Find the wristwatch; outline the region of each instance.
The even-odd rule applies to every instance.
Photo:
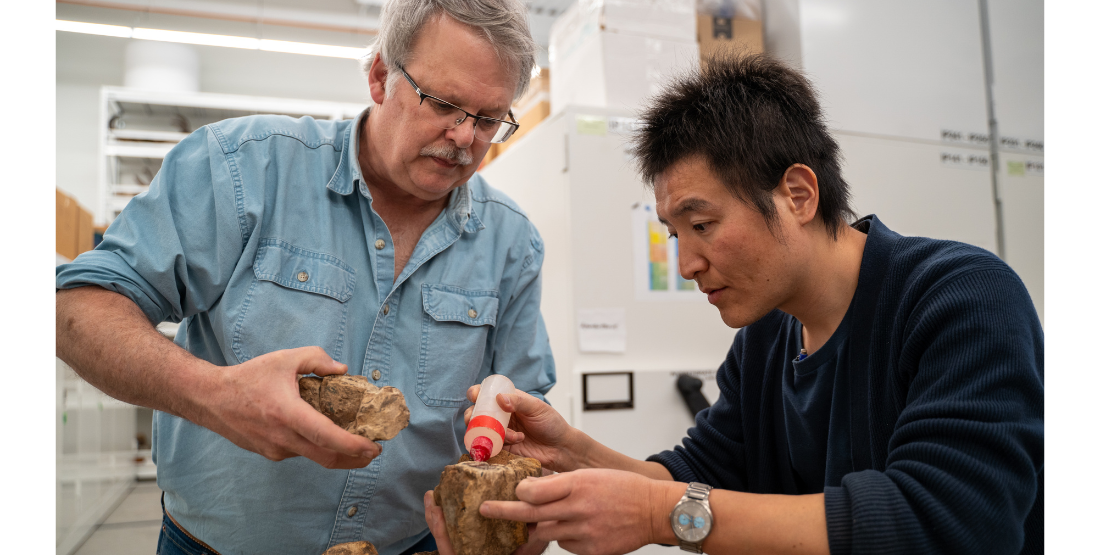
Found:
[[[693,553],[702,553],[702,545],[704,540],[710,533],[713,523],[713,516],[709,503],[710,486],[703,483],[693,482],[688,485],[687,491],[669,515],[673,531],[677,538],[681,549]]]

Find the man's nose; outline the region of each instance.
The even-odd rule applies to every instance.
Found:
[[[684,279],[690,280],[695,279],[697,275],[707,270],[707,261],[694,247],[690,241],[679,240],[677,245],[678,257],[678,266],[680,274]]]
[[[454,142],[455,146],[462,149],[469,148],[473,142],[474,138],[474,118],[467,117],[465,120],[454,128],[447,131],[446,138]]]

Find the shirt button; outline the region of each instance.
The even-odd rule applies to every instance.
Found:
[[[381,378],[381,374],[380,370],[376,369],[372,371],[372,378],[377,381]]]
[[[376,249],[380,250],[386,247],[386,243],[384,240],[380,239],[376,240],[375,245]]]
[[[357,506],[353,506],[348,509],[347,514],[349,518],[354,516],[357,512]]]
[[[300,271],[297,275],[297,277],[298,281],[302,282],[306,282],[307,281],[309,277],[308,273],[304,271]]]
[[[383,314],[387,316],[390,310],[390,309],[387,303],[383,308]]]
[[[478,313],[475,309],[472,308],[468,310],[468,314],[470,318],[476,318]]]

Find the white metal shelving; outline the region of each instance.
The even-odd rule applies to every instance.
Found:
[[[99,522],[105,518],[130,487],[136,477],[135,456],[135,407],[106,395],[81,378],[60,359],[56,359],[56,503],[56,551],[60,554],[69,554],[76,550]]]
[[[255,114],[274,114],[332,120],[354,118],[367,106],[358,104],[207,93],[168,93],[103,86],[100,97],[98,197],[94,213],[97,225],[109,224],[133,197],[146,191],[168,152],[191,132],[216,121]],[[137,441],[139,413],[149,410],[113,399],[80,377],[59,358],[56,362],[56,549],[58,554],[72,554],[124,496],[136,479],[155,479],[156,473],[149,450]],[[161,323],[158,330],[173,339],[178,325]],[[58,263],[67,262],[58,256]]]
[[[311,100],[193,92],[164,92],[105,86],[101,90],[100,113],[100,163],[98,193],[95,220],[98,225],[108,225],[134,196],[145,192],[168,152],[193,131],[204,125],[230,118],[256,114],[277,114],[295,117],[310,116],[316,119],[351,119],[368,105]]]

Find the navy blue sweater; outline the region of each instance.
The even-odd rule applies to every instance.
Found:
[[[900,236],[871,215],[855,225],[868,234],[856,293],[840,327],[823,348],[795,364],[802,328],[794,318],[777,310],[739,331],[717,377],[722,397],[710,408],[700,412],[682,445],[649,458],[666,466],[677,481],[700,481],[718,488],[756,493],[807,494],[824,492],[829,544],[832,553],[1042,553],[1043,544],[1043,332],[1024,284],[1007,265],[987,251],[962,243]],[[715,522],[715,530],[738,524]]]

